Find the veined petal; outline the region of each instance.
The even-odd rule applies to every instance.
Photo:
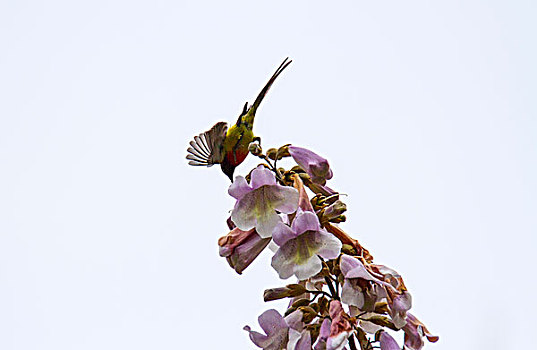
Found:
[[[274,174],[269,170],[260,164],[257,168],[252,171],[250,184],[253,189],[256,189],[262,186],[267,185],[276,185],[276,179]]]
[[[321,236],[320,246],[317,254],[326,259],[334,259],[338,257],[341,251],[342,245],[341,241],[334,236],[323,230],[321,230],[317,233]]]
[[[297,343],[295,349],[293,350],[311,350],[312,346],[311,341],[311,336],[309,331],[303,331],[301,337]]]
[[[354,258],[347,255],[342,255],[340,262],[340,267],[343,274],[347,278],[360,278],[381,283],[384,283],[370,274],[360,260]]]
[[[275,243],[279,246],[281,246],[291,239],[297,238],[297,234],[288,226],[282,222],[281,222],[276,225],[276,226],[273,232],[272,231],[272,236]]]
[[[358,290],[358,286],[356,289],[351,280],[345,279],[342,289],[341,296],[341,301],[348,305],[352,305],[361,308],[364,304],[364,296],[362,291]]]
[[[289,146],[288,149],[290,154],[297,164],[311,176],[312,181],[320,184],[325,185],[327,179],[332,178],[332,171],[331,171],[327,160],[313,152],[304,148],[293,146]]]
[[[326,342],[330,334],[331,325],[331,321],[329,318],[325,318],[322,323],[320,329],[319,336],[314,348],[316,350],[326,350]]]
[[[291,328],[290,330],[289,328],[289,341],[288,341],[286,349],[289,350],[296,350],[297,343],[298,343],[301,338],[302,334],[302,333],[298,331]]]
[[[238,200],[239,200],[246,194],[252,191],[252,189],[244,177],[240,176],[236,176],[238,177],[235,177],[235,181],[231,184],[228,190],[229,195],[230,195]]]
[[[292,276],[294,272],[293,270],[294,264],[288,257],[284,251],[281,247],[275,254],[272,258],[271,262],[271,266],[277,271],[280,278],[282,279],[286,279]]]
[[[382,331],[380,337],[380,346],[381,350],[400,350],[399,346],[395,340],[391,335],[384,331]]]
[[[257,214],[256,221],[256,230],[262,238],[266,238],[271,237],[274,230],[277,225],[281,220],[280,216],[272,209],[268,209],[264,208],[266,209],[259,210]]]
[[[287,316],[286,315],[285,320],[287,324],[290,328],[300,332],[301,331],[303,330],[304,326],[304,322],[302,322],[303,313],[299,310],[295,310]]]
[[[272,186],[265,191],[265,196],[268,201],[272,204],[273,208],[277,210],[282,213],[289,214],[294,213],[297,209],[298,205],[299,195],[297,190],[291,187],[285,186],[276,185]]]
[[[347,344],[348,342],[348,338],[350,334],[350,332],[342,332],[333,337],[329,337],[327,341],[327,345],[326,349],[329,350],[343,350]]]
[[[244,231],[250,230],[255,227],[256,222],[255,211],[251,209],[254,208],[256,204],[256,193],[253,191],[244,195],[241,199],[237,201],[231,215],[231,219],[236,226],[240,229]]]
[[[322,267],[321,261],[317,255],[313,255],[305,261],[299,263],[294,266],[294,272],[299,280],[304,280],[314,276],[321,271]]]
[[[288,328],[287,324],[284,319],[277,310],[273,309],[269,309],[260,315],[258,319],[259,324],[264,331],[269,336],[273,335],[278,329],[283,328]]]
[[[269,338],[268,336],[255,331],[252,331],[250,327],[246,325],[243,329],[249,332],[249,336],[251,340],[255,345],[259,347],[263,347],[269,342]]]
[[[292,223],[292,228],[296,233],[301,234],[307,231],[318,231],[320,228],[318,217],[313,212],[299,210],[295,218]]]

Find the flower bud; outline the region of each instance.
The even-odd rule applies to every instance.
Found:
[[[302,298],[300,299],[299,299],[294,302],[293,302],[292,306],[297,308],[301,306],[306,306],[310,304],[310,299],[306,298]]]
[[[337,222],[345,221],[345,218],[342,214],[347,210],[346,204],[344,203],[340,200],[336,200],[336,201],[325,208],[322,214],[321,222],[328,222],[332,221]]]
[[[270,158],[272,160],[276,160],[276,158],[278,151],[276,148],[270,148],[266,153],[268,158]]]
[[[296,297],[306,293],[305,287],[299,284],[291,284],[284,287],[266,289],[264,292],[264,300],[265,302],[269,301],[276,300],[288,297]]]
[[[299,311],[300,309],[303,313],[303,316],[302,321],[307,324],[311,322],[317,315],[317,313],[312,307],[306,306],[302,306],[304,307],[299,307]]]
[[[279,160],[285,157],[287,157],[291,156],[289,152],[289,145],[285,145],[281,147],[278,150],[276,155],[276,159]]]
[[[255,156],[258,156],[262,154],[262,149],[260,145],[256,142],[251,142],[249,145],[248,149],[250,153]]]

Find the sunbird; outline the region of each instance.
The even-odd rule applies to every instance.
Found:
[[[195,166],[205,166],[209,167],[219,163],[223,172],[233,181],[233,174],[236,167],[243,162],[249,152],[249,146],[252,141],[260,141],[260,137],[254,137],[253,126],[256,111],[270,88],[276,79],[292,61],[287,57],[272,76],[258,95],[253,104],[249,108],[247,101],[235,124],[228,128],[227,122],[218,122],[209,130],[196,136],[190,142],[190,146],[187,150],[188,154],[186,158],[189,160],[189,164]]]

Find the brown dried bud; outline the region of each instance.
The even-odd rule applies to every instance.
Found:
[[[374,338],[376,342],[380,341],[380,337],[383,331],[384,333],[384,330],[382,329],[380,329],[375,333]]]
[[[276,158],[278,151],[276,148],[269,148],[266,153],[267,157],[271,159],[272,160],[276,160]]]
[[[249,145],[248,149],[250,153],[251,153],[255,156],[258,156],[262,154],[262,149],[260,145],[256,142],[251,142]]]
[[[297,310],[297,308],[295,307],[289,307],[284,314],[284,316],[287,316],[293,312]]]
[[[264,300],[265,302],[269,301],[276,300],[288,297],[296,297],[306,293],[306,288],[299,284],[291,284],[284,287],[266,289],[264,292]]]
[[[319,335],[320,331],[321,324],[320,323],[316,323],[312,324],[309,324],[304,328],[310,332],[311,340],[312,345],[317,339]]]
[[[311,306],[310,307],[316,311],[316,313],[319,313],[320,309],[320,307],[318,303],[313,303],[309,305]]]
[[[364,320],[375,324],[381,326],[389,328],[395,331],[399,330],[388,317],[382,316],[376,316],[376,315],[368,318]]]
[[[317,302],[319,306],[320,307],[319,312],[321,315],[325,315],[328,313],[329,307],[329,301],[326,297],[322,296],[318,299],[318,301]]]
[[[306,298],[302,298],[300,299],[299,299],[294,302],[293,302],[292,306],[297,308],[301,306],[306,306],[310,304],[310,299]]]
[[[357,328],[357,331],[356,336],[362,350],[368,350],[370,349],[369,342],[368,338],[365,332],[362,328]]]
[[[380,314],[386,314],[388,311],[388,306],[387,302],[383,302],[385,301],[381,302],[377,302],[375,305],[374,312]]]
[[[311,322],[316,316],[317,318],[317,313],[312,307],[306,306],[302,306],[304,307],[299,307],[299,310],[301,310],[303,314],[303,316],[302,321],[307,324]]]
[[[297,166],[293,166],[290,170],[296,173],[304,173],[309,179],[309,177],[301,167]]]
[[[354,256],[358,255],[358,252],[356,248],[351,245],[347,244],[343,244],[341,249],[342,253],[349,255]]]
[[[289,149],[289,144],[288,144],[279,148],[276,155],[277,160],[279,160],[285,157],[289,157],[290,156]]]
[[[338,217],[331,220],[330,221],[330,222],[337,223],[345,222],[346,221],[346,217],[345,215],[342,215],[338,216]]]

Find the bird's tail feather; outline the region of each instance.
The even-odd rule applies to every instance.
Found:
[[[244,121],[248,124],[252,125],[254,120],[256,111],[265,96],[276,79],[283,71],[292,61],[287,57],[278,68],[272,76],[258,95],[256,99],[247,112]]]

